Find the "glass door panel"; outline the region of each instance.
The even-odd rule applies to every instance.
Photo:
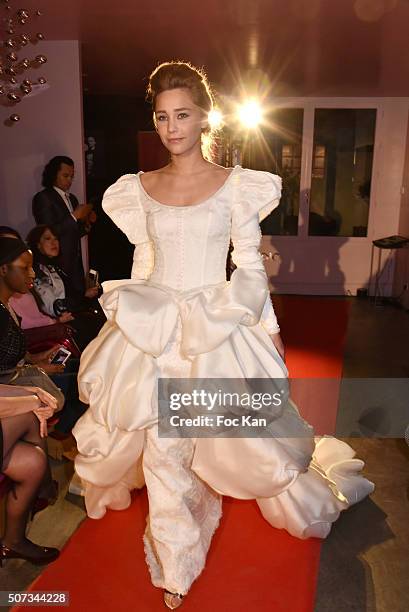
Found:
[[[272,172],[281,176],[283,181],[283,190],[280,205],[261,225],[262,233],[266,235],[298,235],[298,223],[300,192],[302,138],[303,130],[303,109],[295,108],[279,108],[270,113],[262,127],[241,145],[243,165],[244,167]]]
[[[309,213],[309,236],[320,236],[366,237],[367,233],[376,119],[376,109],[339,109],[315,109],[315,115],[312,160],[310,202]]]

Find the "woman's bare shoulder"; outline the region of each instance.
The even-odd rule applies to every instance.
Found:
[[[228,176],[230,173],[232,169],[221,166],[212,162],[207,162],[208,164],[208,171],[218,175],[221,176]]]
[[[157,184],[166,172],[166,167],[165,167],[154,170],[141,173],[140,178],[143,185],[145,189],[149,191]]]

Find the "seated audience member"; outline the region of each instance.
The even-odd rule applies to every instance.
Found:
[[[75,329],[67,324],[74,319],[70,313],[64,313],[59,317],[55,319],[44,314],[39,310],[38,298],[33,290],[25,294],[15,294],[9,299],[9,304],[14,311],[18,316],[21,328],[24,330],[28,351],[32,353],[37,353],[47,349],[52,348],[57,344],[63,345],[71,352],[74,357],[79,357],[81,352],[76,339],[77,334]]]
[[[21,319],[21,326],[23,330],[54,325],[58,323],[65,323],[71,321],[73,318],[70,313],[63,313],[59,318],[53,318],[43,313],[40,309],[35,296],[31,291],[26,294],[15,294],[10,298],[9,303],[13,309]]]
[[[85,405],[79,400],[76,373],[78,369],[78,360],[73,359],[68,360],[66,368],[61,365],[49,363],[58,348],[58,345],[42,353],[32,354],[26,352],[26,341],[17,316],[9,304],[10,297],[16,293],[25,293],[29,291],[35,275],[32,266],[32,255],[25,243],[15,238],[9,238],[1,237],[0,242],[0,383],[23,385],[32,384],[33,376],[39,379],[37,386],[48,386],[55,390],[55,395],[63,408],[56,429],[63,433],[69,433],[76,422],[86,409]],[[42,370],[52,375],[53,385],[46,375]],[[34,363],[33,368],[24,367]],[[42,369],[34,368],[38,365]]]
[[[42,313],[39,309],[34,295],[30,292],[26,294],[16,294],[10,298],[9,302],[13,309],[18,314],[21,319],[21,325],[22,329],[28,329],[36,327],[51,325],[56,324],[56,320]],[[22,240],[20,234],[14,229],[8,226],[0,226],[0,237],[5,237],[16,238]]]
[[[0,226],[0,237],[6,237],[17,238],[21,240],[22,240],[22,238],[18,231],[8,226]]]
[[[98,295],[98,287],[93,287],[83,291],[78,291],[72,283],[72,279],[61,266],[60,247],[60,242],[53,228],[47,225],[38,225],[31,230],[27,237],[27,242],[33,254],[33,265],[36,276],[34,283],[36,291],[41,298],[45,312],[51,316],[57,316],[63,312],[85,311],[94,306],[94,300]]]
[[[44,312],[50,316],[60,317],[65,314],[70,317],[70,325],[77,331],[76,340],[82,350],[97,334],[106,320],[96,298],[99,292],[99,287],[92,287],[83,292],[78,292],[72,284],[70,278],[60,266],[60,247],[59,240],[50,226],[37,226],[30,231],[27,237],[27,241],[33,254],[34,266],[36,277],[34,283],[34,288],[42,303]]]
[[[81,237],[88,233],[96,219],[96,215],[92,210],[92,204],[80,204],[75,196],[69,192],[74,176],[74,163],[71,158],[64,156],[56,156],[49,161],[43,171],[42,183],[45,189],[34,196],[33,201],[33,215],[37,224],[46,224],[54,227],[54,231],[58,232],[61,244],[61,267],[70,277],[72,285],[78,292],[83,292],[85,288],[84,272],[81,251]]]
[[[46,564],[56,559],[59,555],[59,549],[44,547],[34,543],[26,537],[26,529],[29,513],[40,499],[53,499],[56,495],[55,485],[53,481],[47,455],[46,439],[47,431],[47,419],[52,416],[57,407],[57,402],[53,396],[38,387],[20,387],[0,384],[0,471],[12,481],[12,489],[7,493],[6,508],[6,524],[0,547],[0,567],[6,559],[23,559],[37,565]]]
[[[40,309],[41,302],[35,292],[31,290],[25,294],[15,294],[10,298],[9,303],[12,308],[20,318],[21,327],[25,332],[28,347],[31,352],[38,352],[47,348],[52,348],[57,342],[61,342],[76,356],[80,356],[80,351],[75,341],[74,334],[74,330],[65,324],[73,319],[71,313],[64,313],[57,319],[44,314]],[[7,226],[0,226],[0,236],[15,238],[21,239],[19,233],[14,229]]]

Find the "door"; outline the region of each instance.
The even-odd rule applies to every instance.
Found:
[[[351,102],[342,107],[342,101],[332,100],[330,104],[311,100],[298,105],[294,100],[290,106],[283,104],[272,110],[266,118],[265,125],[243,146],[243,165],[280,174],[283,180],[283,190],[280,205],[262,224],[262,250],[265,255],[266,267],[273,290],[280,293],[335,295],[356,294],[357,289],[369,283],[372,242],[370,215],[378,108],[372,104]]]

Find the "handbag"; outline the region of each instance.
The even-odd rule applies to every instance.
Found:
[[[16,373],[7,384],[22,386],[36,386],[51,394],[57,401],[57,411],[62,410],[65,402],[65,398],[62,392],[55,384],[43,369],[35,365],[25,364],[25,365],[17,367]]]
[[[71,352],[73,357],[80,357],[81,352],[74,338],[74,330],[66,324],[62,323],[57,323],[52,325],[37,327],[23,330],[26,340],[28,351],[33,354],[44,351],[58,344],[64,346]]]

